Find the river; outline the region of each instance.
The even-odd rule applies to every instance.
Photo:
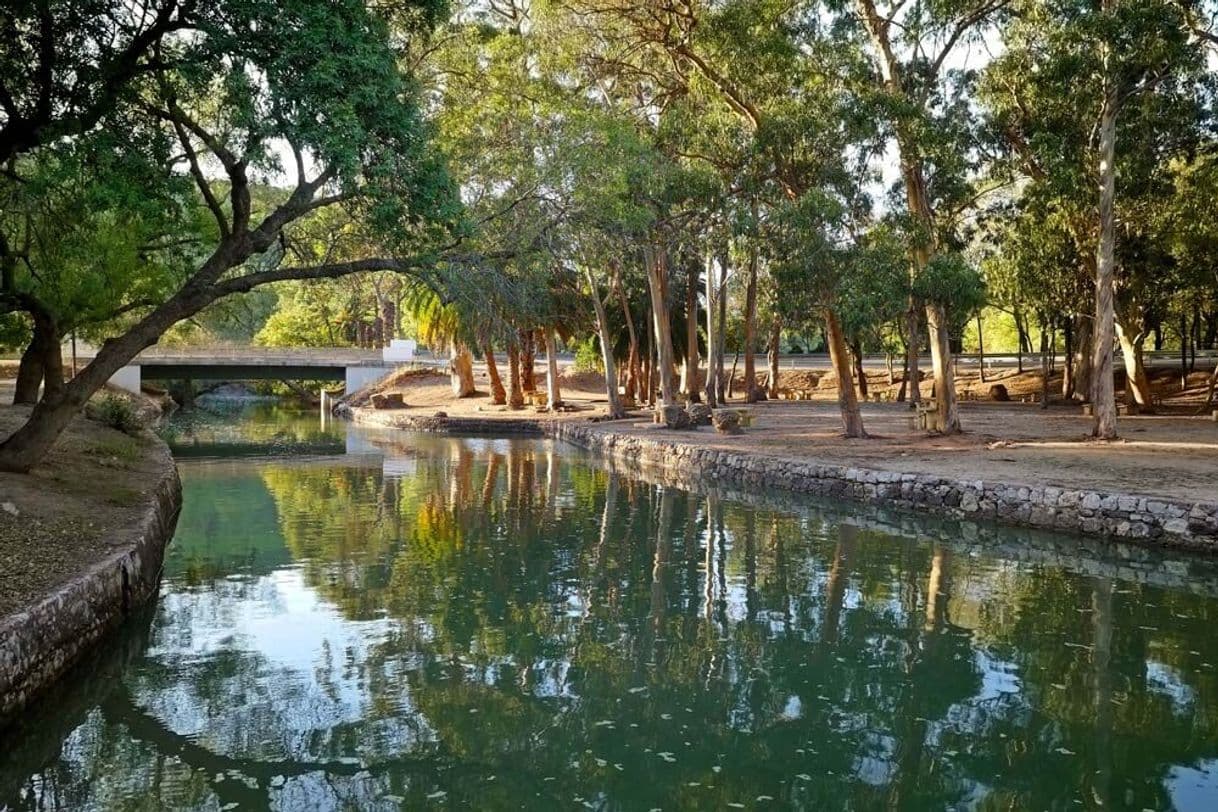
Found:
[[[1218,809],[1218,565],[1067,537],[926,519],[848,504],[660,486],[550,440],[435,437],[367,430],[266,404],[190,411],[175,418],[167,435],[180,461],[185,503],[157,602],[29,714],[0,746],[0,809],[621,809],[1207,809]]]

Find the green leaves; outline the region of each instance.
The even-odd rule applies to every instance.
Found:
[[[958,320],[967,319],[986,303],[985,285],[976,269],[957,253],[942,253],[934,256],[913,280],[912,288],[916,297],[924,301],[940,304],[948,308]]]

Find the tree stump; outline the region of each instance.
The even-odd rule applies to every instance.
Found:
[[[724,409],[713,412],[712,419],[712,423],[716,431],[722,434],[737,434],[741,433],[740,422],[740,415],[738,411],[729,409]]]
[[[690,428],[690,419],[689,415],[681,405],[668,405],[664,406],[660,414],[662,423],[666,428],[673,429],[685,429]]]
[[[690,424],[695,427],[702,426],[708,426],[712,424],[712,415],[713,411],[710,406],[703,404],[692,404],[687,408]]]

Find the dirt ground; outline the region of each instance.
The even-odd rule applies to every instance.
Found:
[[[1048,410],[1030,400],[1042,390],[1037,372],[989,374],[984,384],[975,372],[960,377],[960,389],[974,398],[960,403],[964,434],[946,437],[916,430],[907,405],[893,402],[866,403],[862,409],[870,440],[849,440],[841,437],[835,387],[831,379],[814,388],[812,401],[769,401],[753,405],[754,425],[740,436],[722,436],[705,427],[694,432],[669,432],[653,425],[647,412],[634,412],[632,418],[612,424],[615,430],[686,439],[726,449],[753,450],[781,456],[962,479],[1107,490],[1209,502],[1218,501],[1218,422],[1194,414],[1204,395],[1205,373],[1195,373],[1182,391],[1178,374],[1163,369],[1154,379],[1161,401],[1156,414],[1120,418],[1121,440],[1100,444],[1087,438],[1090,422],[1079,405],[1051,398]],[[377,391],[401,391],[410,413],[506,419],[539,416],[532,407],[516,413],[489,403],[486,371],[476,369],[479,395],[454,401],[447,376],[419,370],[385,382]],[[562,397],[576,410],[553,416],[561,419],[603,418],[606,407],[600,376],[586,373],[561,379]],[[779,385],[799,388],[824,375],[813,371],[783,371]],[[869,374],[872,390],[895,394],[883,372]],[[989,387],[999,382],[1006,387],[1012,402],[989,402]],[[930,395],[930,381],[923,382],[923,393]],[[744,406],[738,396],[731,405]]]
[[[18,610],[110,552],[114,529],[131,524],[145,496],[156,485],[164,470],[146,452],[150,437],[133,437],[83,417],[76,419],[46,461],[28,475],[0,473],[0,616]],[[29,408],[9,406],[12,396],[11,381],[0,382],[0,437],[6,436],[24,421]]]

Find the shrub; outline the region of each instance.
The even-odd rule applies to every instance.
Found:
[[[600,347],[596,337],[592,336],[579,344],[576,349],[573,365],[576,372],[592,372],[603,373],[604,370]]]
[[[90,415],[93,419],[106,425],[128,434],[133,434],[139,431],[143,426],[133,406],[124,398],[112,395],[105,395],[90,405]]]

